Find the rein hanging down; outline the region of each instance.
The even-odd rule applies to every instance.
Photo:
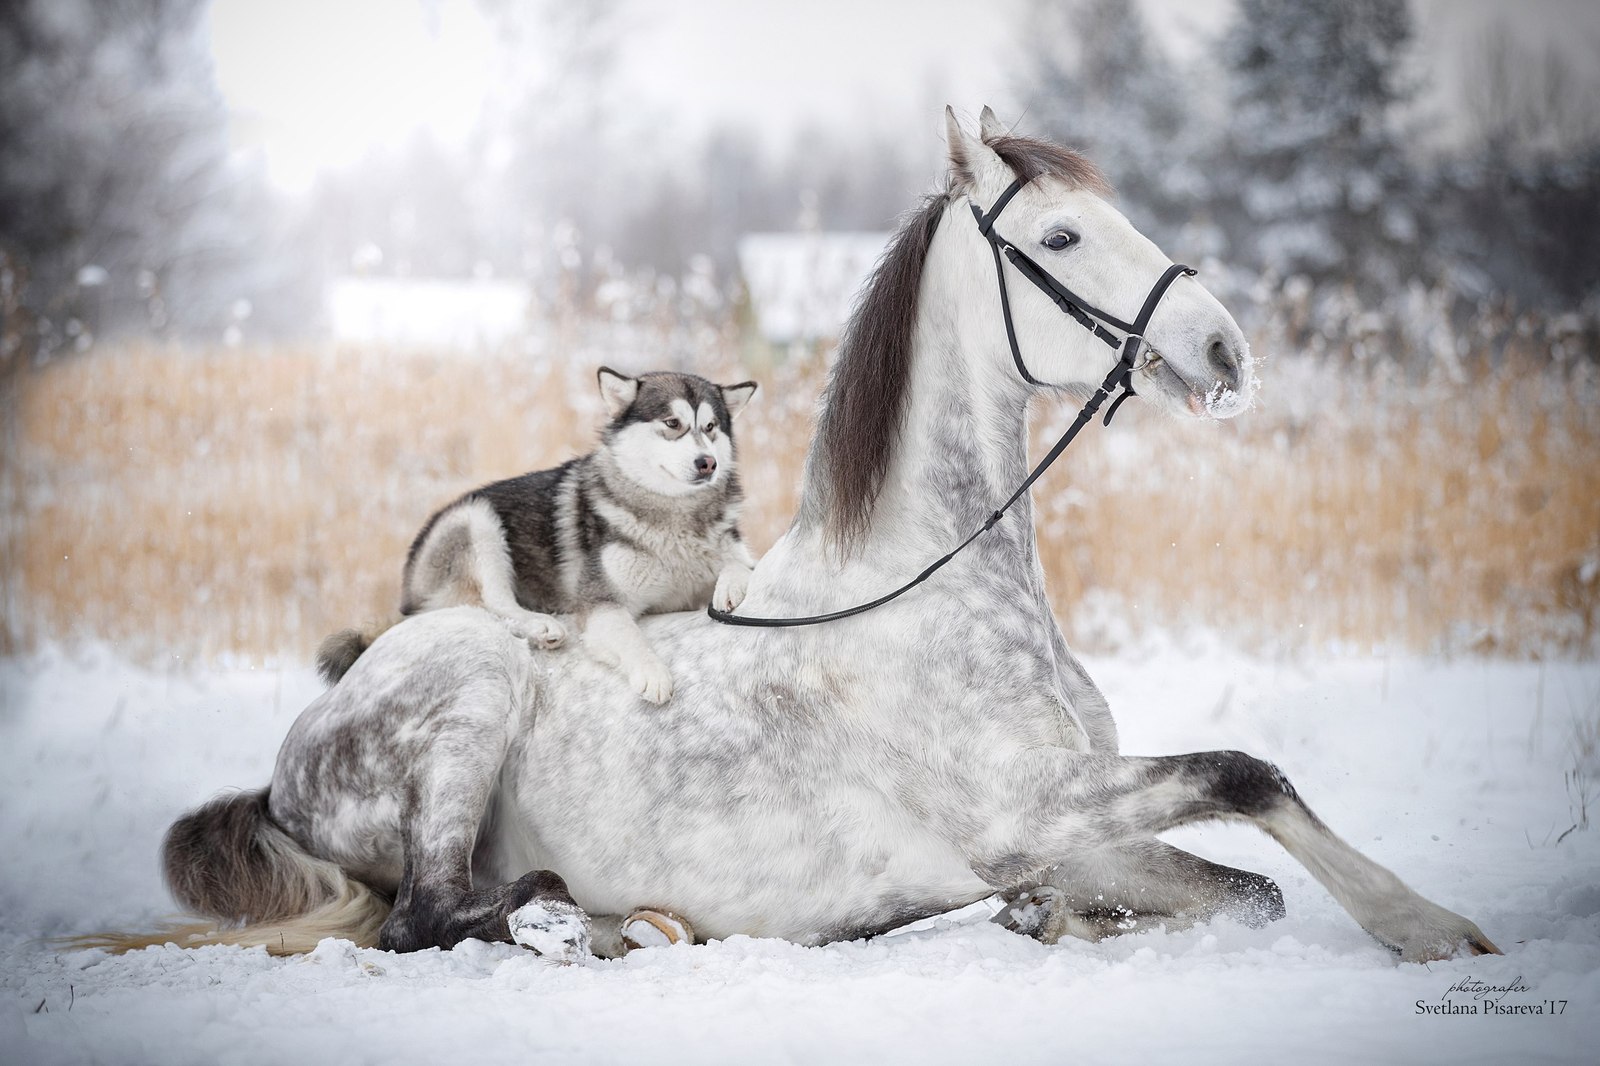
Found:
[[[1058,458],[1116,388],[1123,390],[1107,411],[1104,422],[1107,426],[1123,401],[1133,394],[1132,374],[1140,365],[1137,361],[1151,317],[1173,281],[1179,277],[1196,275],[1196,269],[1180,264],[1169,266],[1150,290],[1135,320],[1130,324],[1095,307],[1072,292],[993,229],[1006,205],[1027,182],[1020,178],[1013,181],[986,214],[974,203],[970,205],[980,232],[991,245],[1009,347],[1020,376],[1031,385],[1049,387],[1030,373],[1023,359],[1013,323],[1002,255],[1028,280],[1047,295],[1063,313],[1112,348],[1121,348],[1120,358],[1063,435],[1012,494],[977,530],[902,586],[871,601],[829,613],[811,616],[776,618],[742,616],[708,607],[708,616],[719,623],[749,627],[780,628],[813,625],[852,617],[886,604],[921,584],[996,524]],[[1120,339],[1106,327],[1122,331]]]

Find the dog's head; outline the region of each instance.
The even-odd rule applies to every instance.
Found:
[[[598,372],[599,387],[611,420],[605,431],[606,446],[622,472],[642,486],[662,495],[683,496],[725,485],[734,468],[733,421],[746,406],[758,387],[752,380],[724,387],[692,374],[653,371],[632,378],[603,366]]]

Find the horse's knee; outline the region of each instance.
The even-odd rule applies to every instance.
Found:
[[[1234,884],[1229,904],[1225,909],[1235,919],[1252,928],[1258,928],[1285,916],[1286,910],[1281,889],[1270,877],[1252,872],[1240,870],[1233,873]]]
[[[1263,817],[1287,804],[1300,805],[1300,800],[1291,783],[1276,765],[1239,751],[1217,751],[1182,756],[1183,774],[1196,789],[1196,801],[1202,812],[1222,816]]]

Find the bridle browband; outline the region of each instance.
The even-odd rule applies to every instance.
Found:
[[[1137,364],[1139,349],[1147,344],[1144,334],[1156,309],[1172,283],[1180,276],[1195,276],[1196,269],[1180,264],[1170,265],[1151,288],[1135,320],[1131,324],[1098,309],[1072,292],[1034,261],[996,232],[993,226],[1007,205],[1028,181],[1018,178],[1004,191],[986,214],[974,203],[969,203],[981,235],[990,243],[993,254],[1004,322],[1011,354],[1021,378],[1034,386],[1055,387],[1034,377],[1025,365],[1015,333],[1002,256],[1011,263],[1021,275],[1051,298],[1060,311],[1112,348],[1122,348],[1118,361],[1059,440],[1004,503],[971,535],[899,588],[866,603],[820,615],[779,618],[740,616],[708,606],[707,613],[713,620],[729,625],[770,628],[807,626],[852,617],[892,601],[928,579],[984,533],[992,528],[1064,451],[1116,388],[1123,390],[1104,417],[1107,426],[1121,403],[1133,394],[1132,373],[1146,364]],[[1120,340],[1107,326],[1125,334]]]

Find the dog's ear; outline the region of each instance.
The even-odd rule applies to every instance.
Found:
[[[615,419],[627,411],[638,395],[639,383],[637,379],[629,377],[607,367],[602,366],[597,373],[599,388],[610,418]]]
[[[753,396],[758,387],[756,381],[747,381],[733,385],[719,386],[731,420],[737,418]]]

